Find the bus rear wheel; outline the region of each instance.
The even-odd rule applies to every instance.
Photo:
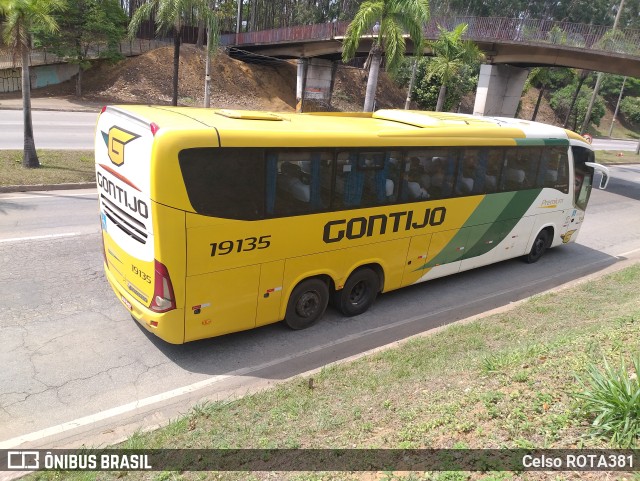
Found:
[[[307,279],[296,286],[289,299],[285,317],[285,322],[291,329],[298,330],[309,327],[318,321],[325,311],[329,300],[329,290],[327,284],[319,279]]]
[[[538,235],[534,241],[530,251],[524,258],[527,263],[534,263],[538,261],[543,255],[549,246],[550,244],[550,236],[548,230],[542,230]]]
[[[373,270],[369,268],[360,268],[352,273],[345,284],[343,289],[334,293],[332,299],[332,304],[341,312],[347,316],[355,316],[363,313],[372,305],[376,298],[380,287],[380,280],[377,273]]]

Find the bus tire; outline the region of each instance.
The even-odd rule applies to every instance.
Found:
[[[550,244],[550,236],[548,230],[544,229],[545,230],[540,231],[533,243],[530,252],[523,259],[528,263],[534,263],[538,261],[543,255],[549,246]]]
[[[325,311],[329,300],[329,290],[327,284],[323,281],[316,278],[311,278],[303,281],[295,287],[290,296],[285,317],[285,322],[290,329],[299,330],[308,328],[318,321]]]
[[[332,303],[335,307],[346,316],[354,316],[362,314],[372,305],[376,298],[380,288],[380,280],[378,275],[374,270],[365,267],[356,270],[350,275],[342,290],[334,291]]]

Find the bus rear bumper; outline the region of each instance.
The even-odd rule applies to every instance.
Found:
[[[116,296],[136,321],[148,331],[167,342],[173,344],[184,344],[184,314],[183,309],[175,309],[163,313],[159,313],[152,311],[142,304],[119,284],[110,270],[105,265],[105,273],[108,281]]]

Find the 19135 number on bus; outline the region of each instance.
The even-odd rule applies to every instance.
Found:
[[[243,252],[248,252],[257,249],[265,249],[269,247],[271,235],[266,235],[258,238],[254,237],[249,237],[244,239],[232,240],[227,240],[217,243],[211,243],[211,256],[222,255],[226,255],[234,252],[238,253]]]

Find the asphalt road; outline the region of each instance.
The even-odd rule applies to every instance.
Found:
[[[40,149],[84,149],[89,150],[93,149],[93,142],[97,113],[90,112],[33,111],[33,124],[36,147]],[[23,149],[23,135],[22,112],[17,110],[0,110],[0,130],[3,134],[0,138],[0,149]],[[593,144],[594,149],[601,150],[635,151],[638,145],[638,141],[633,141],[602,139],[594,139]]]
[[[92,150],[97,114],[92,112],[32,111],[35,144],[37,149],[59,149]],[[24,144],[22,111],[16,110],[0,110],[0,149],[22,149]]]
[[[48,448],[112,442],[138,428],[156,425],[187,411],[188,407],[202,398],[225,399],[366,351],[427,330],[516,301],[618,263],[621,256],[640,256],[640,166],[613,167],[609,191],[594,191],[578,243],[551,250],[538,264],[528,265],[517,259],[382,295],[366,314],[348,320],[335,311],[328,310],[322,322],[305,331],[290,331],[281,324],[179,346],[168,345],[140,329],[109,288],[103,273],[96,194],[93,190],[40,193],[0,194],[0,284],[2,291],[0,318],[0,448],[23,446]]]
[[[601,138],[595,138],[592,143],[592,147],[596,150],[626,151],[631,151],[635,152],[638,147],[638,140],[620,140]]]

